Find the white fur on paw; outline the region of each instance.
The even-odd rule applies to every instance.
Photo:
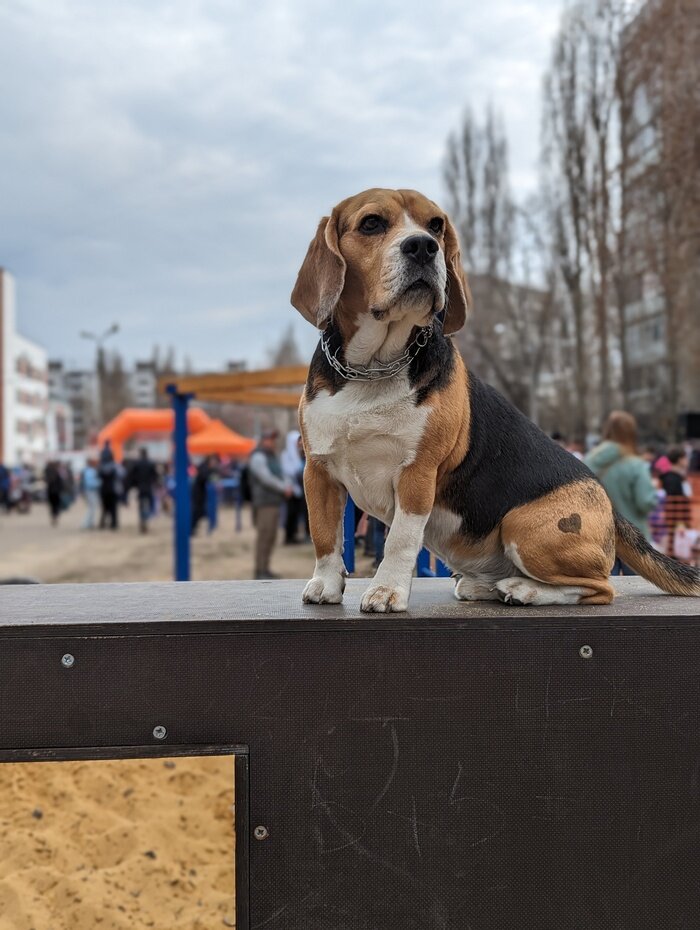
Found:
[[[496,584],[496,588],[502,597],[503,603],[519,605],[530,605],[535,603],[538,593],[538,588],[534,583],[527,579],[523,578],[514,577],[500,580]]]
[[[454,593],[456,598],[463,601],[499,600],[499,595],[492,583],[476,578],[462,576],[456,581]]]
[[[505,603],[520,606],[536,605],[537,606],[578,604],[582,595],[588,594],[588,589],[576,586],[552,585],[521,577],[512,577],[501,580],[496,583],[496,588]]]
[[[311,579],[305,587],[302,596],[303,603],[339,603],[342,601],[345,584],[345,578],[340,575],[336,575],[330,578],[317,576]]]
[[[362,597],[360,607],[363,612],[376,612],[385,613],[406,611],[408,604],[409,591],[401,587],[382,584],[373,584],[366,591]]]

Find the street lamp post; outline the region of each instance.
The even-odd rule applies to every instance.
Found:
[[[98,402],[100,423],[104,420],[104,416],[102,390],[103,370],[104,366],[103,357],[103,346],[107,339],[119,331],[119,324],[113,323],[109,328],[102,333],[98,334],[88,331],[80,331],[81,338],[94,342],[96,347],[96,367],[98,379],[98,389],[99,395]]]
[[[119,331],[119,324],[113,323],[105,332],[99,335],[88,331],[81,331],[80,336],[91,341],[95,342],[97,350],[101,350],[106,339]]]

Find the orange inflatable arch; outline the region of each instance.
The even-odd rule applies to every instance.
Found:
[[[206,455],[214,453],[221,455],[239,458],[248,456],[256,446],[255,440],[244,437],[229,428],[219,420],[213,419],[203,429],[194,435],[188,437],[188,449],[191,455]]]
[[[98,443],[101,448],[106,440],[110,441],[115,458],[120,461],[123,457],[123,444],[138,433],[174,433],[174,412],[168,408],[156,409],[126,408],[104,427],[98,435]],[[211,423],[211,418],[200,408],[189,408],[188,413],[188,434],[195,435]]]

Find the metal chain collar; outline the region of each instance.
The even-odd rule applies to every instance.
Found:
[[[332,354],[325,330],[321,335],[321,347],[330,365],[346,380],[366,382],[391,378],[406,368],[414,358],[416,353],[412,351],[415,347],[418,351],[427,344],[433,332],[433,322],[427,326],[419,328],[415,338],[409,343],[401,356],[392,362],[383,363],[379,362],[372,367],[346,365],[337,358],[340,347]]]

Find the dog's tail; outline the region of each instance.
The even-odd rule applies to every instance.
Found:
[[[635,571],[669,594],[687,596],[700,596],[700,571],[696,568],[677,561],[655,550],[644,536],[637,528],[615,511],[614,516],[616,539],[616,550],[618,557]]]

